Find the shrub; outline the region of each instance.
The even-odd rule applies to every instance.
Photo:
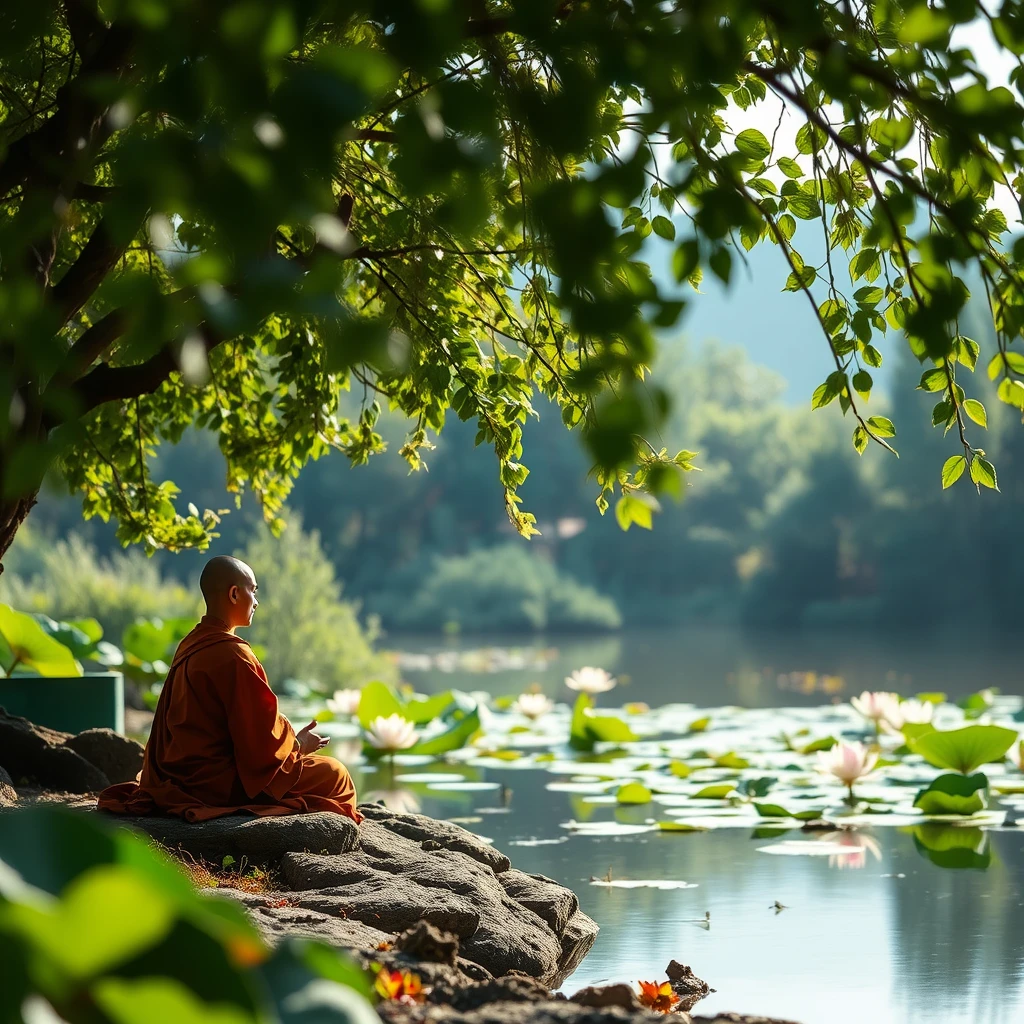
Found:
[[[435,557],[430,571],[407,601],[392,595],[381,607],[387,623],[399,629],[432,631],[441,629],[471,632],[583,631],[616,629],[622,624],[615,602],[569,576],[560,573],[551,563],[513,543],[475,551],[465,556]]]
[[[42,612],[56,619],[92,617],[99,621],[108,640],[120,645],[123,630],[139,616],[165,618],[183,616],[198,619],[202,612],[202,602],[197,588],[189,589],[179,582],[162,577],[159,566],[136,549],[102,558],[93,546],[76,534],[70,534],[66,540],[52,541],[34,534],[23,537],[24,529],[6,561],[7,569],[0,577],[0,601],[27,612]]]
[[[265,648],[264,664],[271,682],[275,685],[289,678],[315,681],[329,689],[359,685],[371,679],[395,681],[398,673],[392,661],[373,647],[380,634],[377,620],[371,617],[363,627],[358,619],[359,605],[342,600],[342,584],[336,579],[333,565],[323,552],[318,531],[304,532],[299,514],[289,514],[289,525],[280,538],[275,538],[262,524],[239,556],[252,567],[258,580],[260,605],[250,628],[245,632],[246,639]]]

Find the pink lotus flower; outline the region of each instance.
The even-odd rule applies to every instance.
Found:
[[[887,732],[894,734],[898,733],[908,724],[926,724],[931,722],[934,715],[935,706],[932,702],[913,699],[908,699],[895,704],[885,718],[883,725]]]
[[[899,703],[899,698],[895,693],[880,691],[865,691],[858,697],[853,697],[850,702],[854,709],[866,719],[874,724],[876,735],[879,730],[882,722],[888,719],[894,712]]]
[[[849,800],[853,800],[853,783],[873,772],[878,756],[877,751],[868,749],[860,742],[843,742],[836,743],[829,751],[819,751],[817,755],[819,771],[832,774],[847,786],[849,793]]]

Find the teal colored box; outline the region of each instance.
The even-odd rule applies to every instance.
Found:
[[[74,677],[15,676],[0,679],[0,704],[8,713],[26,718],[34,723],[64,732],[77,733],[93,728],[109,728],[124,734],[124,680],[121,672],[103,672]]]

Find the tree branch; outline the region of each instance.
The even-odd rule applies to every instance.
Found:
[[[109,201],[121,195],[124,191],[119,187],[93,184],[78,182],[73,189],[72,198],[78,200],[101,203]]]
[[[141,364],[113,367],[106,363],[99,365],[76,383],[71,390],[77,399],[77,414],[82,415],[107,402],[132,398],[155,391],[175,372],[180,370],[178,358],[179,346],[168,343],[149,359]],[[202,340],[207,354],[227,339],[216,333],[210,325],[204,322],[196,328]],[[47,425],[52,428],[57,423],[51,422]]]
[[[115,241],[104,221],[100,222],[75,262],[49,291],[48,301],[57,311],[61,327],[82,308],[123,255],[130,241],[130,237],[123,242]]]
[[[353,141],[394,143],[397,139],[396,133],[390,131],[378,129],[362,129],[354,132],[350,137]]]
[[[54,113],[39,128],[22,136],[10,145],[0,164],[0,197],[5,196],[35,173],[42,173],[57,180],[62,178],[69,162],[82,158],[82,152],[78,147],[79,139],[93,137],[97,122],[106,109],[106,101],[90,94],[89,79],[117,72],[126,60],[134,39],[133,33],[126,27],[115,25],[110,28],[95,46],[91,55],[85,60],[77,77],[57,90]]]

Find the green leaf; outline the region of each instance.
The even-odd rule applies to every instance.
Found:
[[[918,389],[928,392],[936,392],[945,390],[948,382],[946,373],[943,367],[935,367],[924,372],[919,382]]]
[[[803,176],[803,172],[800,166],[796,161],[789,157],[783,156],[777,162],[778,167],[786,177],[794,179],[799,178]]]
[[[399,713],[408,720],[416,724],[426,724],[437,718],[442,717],[450,711],[455,701],[453,693],[449,690],[430,696],[417,695],[401,706]],[[363,702],[360,698],[360,707]]]
[[[892,437],[897,433],[891,420],[883,416],[872,416],[867,419],[867,424],[876,435],[880,437]]]
[[[971,775],[944,774],[935,779],[929,786],[919,791],[913,805],[926,814],[946,814],[969,815],[985,809],[988,804],[988,779],[982,772]]]
[[[772,803],[761,803],[755,802],[753,805],[758,815],[762,817],[785,818],[791,817],[790,812],[781,805]]]
[[[637,741],[638,737],[624,720],[614,716],[606,715],[587,715],[586,720],[586,727],[591,736],[597,741],[621,743]]]
[[[679,778],[686,778],[690,776],[693,770],[685,762],[678,760],[671,760],[668,767],[672,775]]]
[[[873,380],[871,376],[867,371],[862,369],[855,373],[852,379],[853,389],[866,398],[869,396],[873,385]]]
[[[752,128],[741,131],[736,137],[735,142],[736,150],[757,164],[763,161],[770,155],[771,147],[765,135],[757,129]]]
[[[649,495],[636,493],[623,495],[616,504],[615,513],[617,521],[621,529],[628,530],[633,523],[645,529],[653,529],[653,513],[657,507],[656,501]]]
[[[195,619],[179,617],[166,619],[156,618],[147,619],[140,618],[126,628],[122,634],[121,645],[124,651],[143,662],[170,661],[179,642],[195,625]]]
[[[908,738],[908,747],[938,768],[947,768],[968,775],[987,763],[1001,761],[1018,736],[1017,731],[993,725],[974,725],[951,731],[934,731],[913,739]]]
[[[788,210],[796,217],[803,220],[811,220],[821,216],[821,209],[817,199],[805,193],[800,193],[788,198]]]
[[[128,979],[117,977],[99,979],[91,988],[90,995],[107,1019],[114,1024],[135,1024],[139,1021],[173,1021],[177,1024],[256,1024],[257,1018],[238,1007],[219,1003],[213,1004],[203,1001],[180,982],[171,978],[151,977]]]
[[[750,767],[750,762],[746,759],[733,752],[728,753],[715,757],[714,760],[717,767],[730,769],[741,770]]]
[[[945,489],[953,485],[960,477],[963,473],[967,464],[965,456],[961,455],[952,456],[946,460],[942,468],[942,487]]]
[[[394,714],[405,715],[403,706],[397,697],[387,685],[379,681],[371,681],[362,688],[357,715],[360,725],[366,730],[377,717],[388,717]]]
[[[794,747],[794,751],[803,755],[808,755],[816,752],[829,750],[838,742],[834,736],[829,735],[813,741],[801,747]]]
[[[675,226],[669,218],[661,215],[656,215],[652,221],[652,226],[654,233],[665,240],[672,241],[675,239],[676,231]]]
[[[618,788],[616,795],[617,804],[630,805],[636,805],[649,803],[653,795],[650,789],[638,782],[632,781],[624,784]]]
[[[963,408],[967,415],[976,423],[983,427],[987,427],[987,414],[984,406],[980,401],[973,399],[966,399],[963,403]]]
[[[688,731],[691,733],[698,733],[706,731],[711,722],[711,716],[705,716],[691,722],[688,727]]]
[[[972,481],[976,484],[990,488],[998,491],[996,472],[994,465],[976,453],[970,464],[970,474]]]
[[[733,783],[723,783],[706,786],[691,796],[695,799],[725,799],[737,789]]]
[[[465,746],[480,729],[480,719],[479,710],[475,707],[469,712],[458,710],[452,716],[453,724],[444,732],[422,740],[402,753],[417,755],[437,755],[460,749]]]
[[[708,831],[707,827],[703,826],[688,824],[684,822],[672,820],[658,821],[658,829],[663,832],[678,833],[691,833]]]
[[[47,634],[37,621],[31,616],[14,610],[7,605],[0,604],[0,636],[8,648],[3,653],[6,662],[2,666],[6,674],[28,671],[43,676],[57,677],[80,676],[82,671],[69,648]]]

